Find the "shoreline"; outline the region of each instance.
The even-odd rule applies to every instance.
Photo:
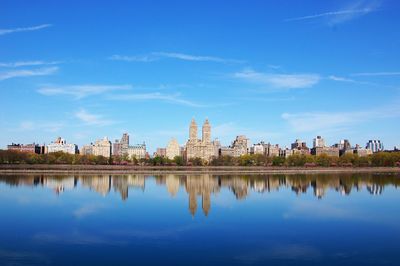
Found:
[[[0,174],[30,174],[34,173],[41,174],[69,174],[73,173],[82,174],[155,174],[306,174],[337,173],[400,173],[400,167],[307,167],[267,167],[251,166],[247,167],[233,166],[186,166],[141,166],[119,165],[24,165],[0,165]]]

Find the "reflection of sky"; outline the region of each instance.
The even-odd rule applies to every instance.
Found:
[[[216,193],[211,195],[211,208],[207,217],[201,211],[201,196],[197,196],[197,211],[193,218],[189,211],[189,200],[185,187],[181,185],[173,198],[163,184],[159,184],[155,178],[148,177],[145,184],[145,189],[129,188],[129,199],[122,200],[119,192],[112,188],[106,196],[80,184],[57,195],[53,190],[45,187],[15,186],[0,183],[0,265],[15,264],[47,264],[67,265],[77,263],[109,264],[134,262],[141,264],[146,262],[150,264],[163,263],[187,265],[216,264],[227,263],[231,265],[272,264],[284,263],[309,265],[315,263],[353,265],[357,264],[386,265],[397,265],[400,261],[397,255],[400,244],[400,192],[390,185],[385,187],[381,195],[372,195],[366,189],[354,190],[348,195],[343,195],[329,188],[322,199],[315,197],[312,190],[296,195],[290,187],[281,187],[270,192],[259,193],[249,189],[246,198],[238,200],[229,188],[223,187]]]

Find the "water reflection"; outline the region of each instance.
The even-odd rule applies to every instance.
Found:
[[[245,200],[250,192],[263,193],[268,193],[282,189],[290,189],[297,194],[306,193],[311,189],[314,196],[320,199],[324,198],[328,190],[332,190],[344,195],[349,195],[352,190],[360,191],[364,189],[373,195],[379,195],[383,193],[385,186],[393,186],[397,188],[400,184],[399,174],[387,174],[383,175],[373,174],[309,175],[264,175],[260,176],[234,175],[212,175],[208,174],[196,175],[176,175],[170,174],[157,176],[143,175],[82,175],[60,176],[38,175],[16,176],[0,176],[0,182],[13,186],[49,187],[58,195],[67,190],[76,189],[79,185],[94,191],[104,196],[108,195],[112,189],[119,194],[124,201],[128,199],[130,189],[137,189],[145,191],[146,183],[151,179],[155,179],[157,185],[165,186],[170,196],[174,198],[182,187],[188,196],[188,211],[194,216],[198,208],[198,198],[201,197],[201,207],[204,215],[208,216],[211,206],[211,196],[219,193],[222,188],[226,188],[234,194],[237,200]]]

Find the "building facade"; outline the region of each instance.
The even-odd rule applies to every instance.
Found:
[[[93,155],[99,156],[103,156],[107,158],[110,158],[112,149],[112,145],[110,141],[109,141],[107,137],[104,138],[99,140],[98,140],[93,144],[92,151]]]
[[[211,142],[211,126],[207,118],[203,124],[202,131],[202,138],[198,140],[197,129],[197,125],[194,119],[192,119],[189,129],[189,139],[186,144],[186,161],[195,158],[200,158],[208,163],[213,157],[217,156],[214,142]]]
[[[176,139],[171,139],[168,144],[166,148],[166,157],[171,160],[173,160],[176,156],[180,156],[180,148],[179,144]]]
[[[78,149],[77,145],[73,144],[68,144],[65,139],[63,139],[60,137],[58,137],[55,141],[51,143],[46,146],[46,153],[61,152],[69,153],[70,154],[74,154],[78,153]]]
[[[34,143],[32,144],[18,144],[12,143],[11,145],[7,145],[7,149],[9,150],[21,152],[30,153],[43,154],[45,149],[43,148],[45,147]]]
[[[366,148],[372,150],[373,153],[379,152],[384,150],[384,148],[383,143],[379,140],[369,140],[366,146]]]
[[[325,146],[325,141],[321,136],[317,136],[317,137],[313,139],[313,148],[320,147],[325,147],[326,145]]]

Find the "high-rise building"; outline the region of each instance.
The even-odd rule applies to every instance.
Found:
[[[137,144],[132,146],[130,146],[130,141],[128,133],[124,133],[122,136],[120,141],[116,140],[113,144],[113,155],[116,156],[122,156],[126,155],[131,158],[134,157],[138,159],[146,158],[146,147],[145,143],[141,144]]]
[[[198,140],[197,131],[197,125],[194,119],[192,119],[189,129],[189,139],[186,144],[186,159],[189,160],[193,158],[200,158],[205,161],[211,161],[212,157],[217,156],[215,146],[214,148],[215,143],[211,141],[211,126],[207,118],[203,124],[202,131],[202,138]]]
[[[321,136],[317,136],[317,137],[313,139],[313,148],[320,147],[325,147],[326,145],[325,146],[325,141]]]
[[[180,148],[179,144],[176,139],[171,139],[168,144],[166,150],[166,157],[169,159],[173,160],[176,156],[180,156]]]
[[[383,151],[384,149],[383,143],[379,140],[369,140],[367,144],[366,143],[366,148],[371,150],[375,153],[376,152]]]

